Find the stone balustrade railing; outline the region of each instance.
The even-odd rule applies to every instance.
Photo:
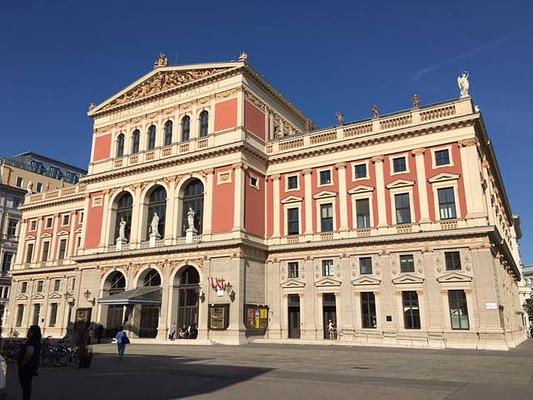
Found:
[[[34,203],[45,200],[51,200],[70,196],[79,194],[85,192],[86,188],[86,184],[78,184],[74,186],[70,186],[58,189],[35,194],[27,195],[25,200],[25,204],[29,204]]]

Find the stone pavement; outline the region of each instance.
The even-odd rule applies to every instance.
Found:
[[[126,359],[119,361],[115,355],[115,346],[110,344],[94,346],[96,355],[91,369],[83,370],[68,368],[43,368],[34,382],[34,400],[45,399],[107,399],[164,400],[189,398],[196,399],[319,399],[335,400],[339,399],[452,400],[498,399],[511,400],[533,399],[533,339],[507,352],[462,350],[426,350],[393,348],[254,344],[239,346],[189,346],[178,341],[172,345],[156,345],[134,344],[128,346]],[[20,399],[15,366],[10,364],[8,382],[9,399]]]

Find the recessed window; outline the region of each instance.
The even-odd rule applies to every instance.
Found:
[[[451,252],[445,252],[445,260],[446,270],[459,270],[461,269],[461,265],[460,252],[458,251],[453,251]]]
[[[372,274],[372,261],[371,257],[361,257],[360,259],[359,257],[360,274],[364,275],[365,274]]]
[[[368,328],[372,329],[377,327],[377,322],[375,300],[375,296],[373,292],[361,292],[361,306],[362,328]]]
[[[9,252],[5,251],[3,255],[2,264],[2,272],[4,272],[4,273],[10,270],[11,268],[11,264],[13,259],[14,253]]]
[[[358,164],[354,166],[354,174],[356,179],[360,179],[367,178],[367,164],[365,163],[361,164]]]
[[[26,282],[22,282],[21,284],[21,288],[20,292],[22,293],[26,293],[27,291],[27,287],[28,283]]]
[[[148,127],[147,142],[147,149],[150,150],[151,150],[155,148],[156,140],[156,129],[155,125],[150,125],[149,129]]]
[[[44,243],[43,241],[42,256],[41,261],[47,261],[49,256],[50,241],[45,241]]]
[[[43,286],[44,282],[41,280],[39,281],[37,281],[36,293],[37,292],[43,292]]]
[[[408,254],[410,255],[400,255],[400,272],[405,273],[411,272],[415,272],[414,259],[413,254]]]
[[[434,152],[435,160],[435,165],[438,166],[449,165],[450,163],[449,151],[448,149],[444,149],[442,150],[438,150]]]
[[[448,290],[449,307],[450,311],[451,325],[452,329],[457,330],[469,330],[469,323],[467,303],[466,295],[463,290]]]
[[[21,188],[23,187],[24,179],[21,177],[17,177],[16,184],[16,186]]]
[[[298,278],[299,276],[299,263],[297,262],[289,262],[288,265],[288,278]]]
[[[24,305],[20,304],[18,305],[17,306],[17,310],[16,323],[16,327],[20,327],[22,324],[23,317],[24,311]]]
[[[33,243],[29,243],[27,246],[26,255],[26,263],[31,263],[32,261],[34,245]]]
[[[370,223],[370,215],[369,198],[365,199],[356,199],[356,207],[357,229],[370,228],[371,224]]]
[[[299,209],[297,208],[291,208],[287,209],[287,230],[289,235],[298,235],[299,233]]]
[[[189,141],[190,137],[190,117],[188,116],[184,116],[181,121],[181,142],[185,142]]]
[[[32,325],[38,325],[40,320],[40,314],[41,304],[34,304],[33,307],[33,314]]]
[[[43,184],[40,182],[39,181],[36,185],[36,191],[40,193],[41,192],[43,191]]]
[[[419,307],[418,296],[416,291],[402,291],[402,297],[404,320],[404,325],[405,329],[421,329],[420,318],[420,312]]]
[[[439,214],[441,220],[450,219],[457,219],[457,214],[454,194],[454,190],[451,186],[450,188],[442,188],[437,190],[439,206]]]
[[[59,243],[59,249],[58,256],[58,260],[62,260],[65,258],[66,250],[67,239],[61,239]]]
[[[54,284],[53,289],[56,293],[57,292],[60,290],[60,285],[61,281],[59,279],[55,279],[57,280],[54,280]]]
[[[334,268],[333,260],[322,260],[322,275],[325,276],[333,276],[334,272],[333,270]]]
[[[288,176],[287,179],[287,190],[293,190],[298,189],[298,176],[296,175],[292,176]]]
[[[140,148],[140,133],[139,129],[135,129],[132,134],[132,146],[131,153],[134,154],[138,153]]]
[[[258,179],[259,178],[251,176],[253,177],[250,177],[250,185],[255,188],[258,189],[259,189],[259,186]]]
[[[164,136],[164,145],[167,146],[171,144],[172,142],[172,136],[173,124],[170,120],[165,123],[164,128],[165,135]]]
[[[124,153],[125,135],[122,133],[118,135],[117,140],[116,157],[121,157],[125,154]]]
[[[69,214],[66,214],[62,216],[62,225],[65,226],[69,224],[70,217]]]
[[[52,217],[48,217],[47,219],[46,217],[45,226],[47,228],[52,228],[52,225],[53,221]]]
[[[56,324],[58,308],[58,303],[51,303],[50,308],[49,326],[53,328]]]
[[[17,230],[18,220],[14,218],[8,218],[7,234],[11,236],[15,236],[17,234]]]
[[[200,113],[199,118],[199,125],[200,123],[199,130],[199,135],[200,137],[204,137],[208,136],[208,131],[209,115],[208,111],[205,110]]]
[[[408,193],[401,194],[395,194],[396,221],[397,224],[406,224],[411,223],[410,199]]]
[[[404,157],[396,157],[398,158],[393,158],[393,169],[394,173],[405,172],[407,171],[406,158]]]
[[[332,232],[333,230],[333,206],[330,202],[326,204],[322,204],[320,205],[321,227],[321,232]]]
[[[332,183],[331,174],[331,170],[322,170],[324,171],[320,171],[319,175],[320,185],[328,185]]]
[[[79,223],[81,224],[83,221],[84,217],[84,213],[82,212],[80,212],[79,217]]]

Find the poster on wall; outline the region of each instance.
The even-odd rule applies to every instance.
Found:
[[[245,309],[244,322],[250,334],[257,334],[261,335],[264,334],[268,326],[268,306],[264,305],[256,305],[246,304]]]
[[[224,330],[228,328],[229,324],[229,304],[209,304],[209,324],[208,328],[211,330]]]

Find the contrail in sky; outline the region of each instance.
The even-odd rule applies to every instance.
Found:
[[[424,68],[417,72],[413,75],[413,79],[416,80],[420,79],[421,76],[427,73],[462,59],[468,58],[482,51],[506,41],[525,35],[531,32],[533,32],[533,28],[528,28],[528,29],[518,32],[504,36],[487,43],[487,44],[477,47],[468,51],[464,53],[443,61],[437,64]]]

